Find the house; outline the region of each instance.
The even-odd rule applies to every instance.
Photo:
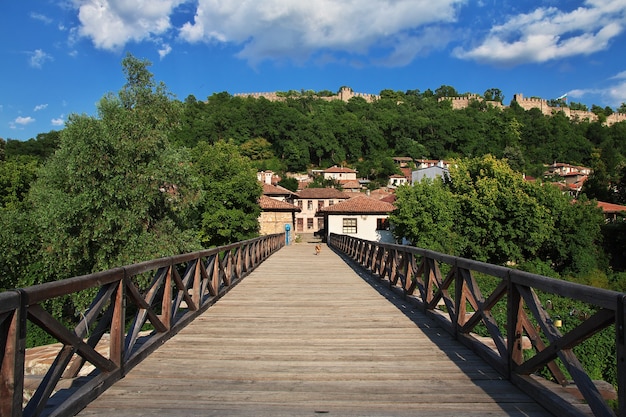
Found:
[[[443,160],[433,160],[423,159],[419,159],[415,161],[417,170],[418,169],[422,169],[437,166],[448,169],[450,166],[450,162]]]
[[[263,189],[263,193],[259,200],[259,204],[261,209],[261,213],[259,218],[260,234],[264,235],[284,232],[286,224],[289,224],[290,230],[295,230],[295,213],[300,211],[299,207],[295,206],[293,202],[297,195],[291,191],[283,187],[264,182],[262,185]]]
[[[397,188],[398,186],[405,185],[408,183],[407,179],[404,175],[394,174],[389,177],[388,183],[388,187],[391,188]]]
[[[624,221],[626,220],[626,206],[614,204],[611,203],[598,201],[597,204],[602,209],[606,223],[611,223],[615,222],[619,220]]]
[[[390,230],[389,215],[395,208],[393,204],[361,194],[350,199],[334,205],[320,208],[317,215],[323,218],[326,226],[325,235],[326,240],[331,233],[342,234],[346,234],[363,239],[381,242],[394,243],[395,240]]]
[[[416,170],[412,172],[412,178],[411,183],[414,184],[421,182],[425,178],[429,178],[433,180],[438,177],[446,179],[449,178],[449,171],[446,167],[439,165],[432,166]]]
[[[357,180],[348,180],[346,181],[341,183],[341,188],[342,188],[344,192],[351,193],[356,193],[360,192],[362,188],[361,183]]]
[[[357,171],[349,168],[340,167],[334,166],[323,171],[322,173],[325,180],[329,180],[331,179],[341,183],[345,181],[353,181],[357,180]]]
[[[588,175],[592,172],[591,168],[579,166],[572,165],[564,163],[558,163],[556,162],[551,165],[547,166],[547,171],[543,174],[546,176],[552,176],[556,175],[559,176],[564,177],[569,174],[578,173],[582,176],[583,175]]]
[[[275,184],[279,182],[281,178],[272,171],[260,171],[258,172],[257,173],[257,180],[265,184]]]
[[[287,202],[262,195],[259,200],[259,204],[261,208],[261,213],[259,219],[260,231],[260,235],[265,235],[285,232],[287,224],[291,230],[294,230],[296,213],[300,211],[299,207]]]
[[[285,202],[292,203],[297,196],[297,194],[281,186],[263,183],[263,195],[278,200]]]
[[[409,165],[414,163],[414,162],[413,158],[409,157],[392,157],[393,161],[401,168],[408,167]]]
[[[317,211],[324,207],[332,206],[350,198],[350,194],[341,191],[334,188],[305,188],[297,193],[294,203],[301,211],[296,216],[296,224],[294,229],[296,233],[315,233],[324,228],[323,218],[317,218],[315,215]]]

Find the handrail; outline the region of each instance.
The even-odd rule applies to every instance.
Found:
[[[618,416],[626,416],[626,301],[626,294],[565,281],[409,246],[368,241],[345,235],[330,234],[329,245],[344,254],[380,278],[388,280],[390,287],[401,290],[407,298],[461,342],[476,352],[506,378],[533,397],[556,415],[585,415],[582,410],[565,399],[553,389],[557,385],[533,374],[546,366],[555,380],[565,387],[569,382],[555,362],[558,357],[571,376],[576,387],[595,416],[616,416],[614,410],[603,397],[572,350],[594,334],[610,326],[615,325],[618,390]],[[563,334],[539,299],[536,291],[557,295],[592,305],[597,311],[589,317],[582,319],[579,325]],[[491,294],[483,294],[475,273],[488,275],[501,280]],[[492,313],[492,308],[500,301],[506,302],[506,322],[498,323]],[[490,336],[488,345],[473,332],[479,324],[483,324]],[[530,340],[535,355],[524,355],[523,338]],[[444,276],[439,265],[448,265],[449,273]]]
[[[274,234],[206,250],[143,262],[110,270],[0,293],[0,417],[73,416],[144,359],[153,351],[205,311],[269,256],[285,245],[285,234]],[[24,392],[24,376],[27,321],[36,325],[61,342],[62,346],[54,361],[30,398],[26,402]],[[44,308],[44,301],[69,295],[88,289],[98,290],[89,308],[74,328],[68,328]],[[61,380],[72,381],[81,378],[79,387],[63,393],[63,401],[51,401]],[[151,283],[142,291],[133,281],[139,274],[151,274]],[[105,342],[104,335],[109,333],[108,354],[101,353],[96,347]],[[87,375],[78,375],[87,363],[96,369]],[[153,329],[149,332],[141,331],[148,322]]]

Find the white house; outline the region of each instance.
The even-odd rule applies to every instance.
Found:
[[[412,171],[412,184],[416,184],[422,181],[423,178],[429,178],[433,180],[438,177],[444,178],[449,178],[449,169],[441,166],[436,165],[429,167]]]
[[[394,174],[389,177],[388,183],[388,187],[391,188],[396,188],[402,185],[404,185],[408,183],[407,179],[404,175]]]
[[[339,182],[348,181],[352,181],[357,180],[357,171],[349,168],[341,167],[334,166],[323,171],[323,176],[325,180],[331,179]]]
[[[326,228],[325,235],[327,240],[330,233],[345,234],[364,239],[381,242],[394,243],[395,240],[390,230],[389,215],[395,208],[393,204],[383,201],[361,194],[350,199],[334,205],[321,208],[316,215],[324,217],[324,223]]]
[[[323,218],[316,216],[317,211],[324,207],[332,206],[350,198],[350,195],[334,188],[305,188],[297,193],[294,203],[301,210],[296,215],[295,233],[315,233],[324,228]]]

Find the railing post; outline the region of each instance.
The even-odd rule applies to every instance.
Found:
[[[617,367],[618,393],[618,402],[619,406],[618,415],[622,416],[626,415],[626,327],[626,295],[620,295],[617,301],[615,330],[616,332],[616,345]]]
[[[515,366],[522,362],[523,358],[522,331],[522,327],[520,323],[520,314],[523,308],[523,304],[521,295],[516,286],[511,279],[510,271],[506,276],[507,282],[507,321],[506,325],[507,333],[507,351],[506,366],[507,378],[510,379]]]
[[[125,326],[126,294],[126,279],[128,279],[125,272],[123,278],[119,280],[113,299],[114,305],[113,315],[111,323],[110,338],[110,359],[114,364],[122,369],[124,354]]]
[[[21,417],[23,396],[26,328],[26,307],[23,295],[18,291],[8,291],[0,295],[3,309],[0,313],[0,416],[15,417]]]

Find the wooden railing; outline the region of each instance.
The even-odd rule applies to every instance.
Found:
[[[201,314],[275,251],[284,246],[285,234],[276,234],[203,251],[149,261],[106,271],[6,292],[0,294],[0,417],[41,416],[70,416],[75,414],[191,321]],[[24,365],[27,321],[38,326],[62,344],[58,355],[30,398],[24,395]],[[69,328],[45,309],[46,301],[89,290],[97,293],[88,309],[73,328]],[[108,335],[108,356],[95,347],[105,340],[104,335]],[[78,377],[80,371],[88,363],[96,369],[86,376]],[[75,389],[58,389],[57,384],[73,380]],[[148,284],[142,290],[137,283],[141,276]]]
[[[626,294],[582,285],[408,246],[378,243],[341,235],[331,234],[329,241],[330,246],[343,253],[380,278],[388,280],[391,287],[404,293],[406,298],[438,322],[457,339],[480,355],[505,377],[533,397],[556,415],[584,415],[590,411],[597,416],[626,416],[626,338],[624,330]],[[598,387],[600,383],[591,379],[572,350],[597,333],[615,325],[617,381],[617,406],[607,401]],[[557,317],[549,317],[550,306],[543,306],[538,295],[550,294],[592,305],[592,313],[577,320],[577,325],[562,335]],[[565,389],[559,388],[570,386],[584,397],[584,404],[573,404]],[[494,277],[496,284],[487,289],[481,287],[479,277]],[[497,304],[506,311],[506,317],[498,322],[492,311]],[[554,383],[538,376],[537,371],[548,369]],[[477,330],[478,326],[488,337],[479,337]],[[530,350],[524,350],[523,341],[531,345]],[[566,377],[564,368],[570,376]],[[449,271],[444,275],[441,270]]]

